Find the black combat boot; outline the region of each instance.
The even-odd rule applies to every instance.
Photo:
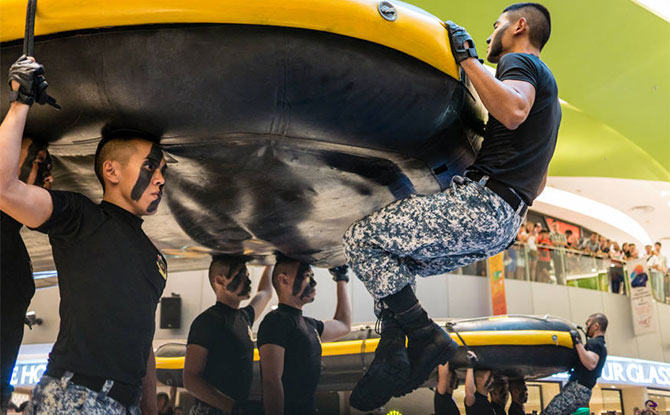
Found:
[[[394,394],[398,392],[400,388],[404,386],[411,372],[410,363],[405,346],[405,334],[394,318],[391,310],[385,309],[381,315],[381,338],[375,352],[375,357],[364,376],[356,385],[350,397],[351,406],[362,411],[369,411],[380,407],[387,403]]]
[[[395,314],[395,319],[408,337],[407,353],[411,364],[411,374],[403,386],[393,394],[398,397],[411,392],[421,386],[428,378],[434,369],[439,365],[447,363],[454,355],[458,348],[458,344],[439,326],[429,318],[426,312],[418,302],[405,311]]]

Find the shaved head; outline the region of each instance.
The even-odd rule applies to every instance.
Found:
[[[549,11],[543,6],[537,3],[516,3],[506,8],[503,12],[503,14],[507,13],[509,18],[510,22],[514,22],[521,18],[525,18],[529,29],[529,39],[532,45],[541,50],[549,39],[551,31],[551,20]]]
[[[213,258],[209,268],[209,280],[212,287],[214,288],[214,280],[217,275],[228,279],[232,277],[231,273],[241,266],[245,264],[246,262],[244,258],[226,255],[215,255]]]
[[[158,138],[148,133],[139,130],[129,129],[117,129],[108,125],[101,130],[101,139],[96,150],[94,164],[95,173],[102,186],[104,192],[105,188],[103,169],[103,165],[105,161],[116,161],[125,167],[133,153],[137,151],[137,143],[144,140],[154,143],[159,143]]]
[[[278,293],[279,291],[279,284],[278,279],[279,275],[283,274],[289,276],[294,276],[296,273],[300,262],[296,260],[283,256],[278,258],[276,263],[273,269],[272,278],[272,282],[273,286]]]

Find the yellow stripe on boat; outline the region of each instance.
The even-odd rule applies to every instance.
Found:
[[[458,67],[451,53],[447,34],[442,22],[435,17],[401,4],[394,4],[397,11],[397,20],[391,22],[382,18],[377,9],[379,3],[374,0],[263,0],[245,1],[235,0],[197,1],[189,0],[38,0],[35,29],[35,36],[79,30],[153,24],[213,23],[278,26],[313,30],[338,34],[379,44],[403,52],[424,62],[459,80]],[[1,0],[0,5],[0,41],[4,42],[23,38],[24,32],[27,0]]]
[[[570,334],[564,331],[530,330],[507,330],[503,331],[482,331],[460,332],[461,336],[469,346],[527,346],[550,345],[573,348],[573,344]],[[326,343],[322,343],[322,356],[339,356],[374,352],[379,342],[379,338],[364,340],[356,340]],[[161,369],[183,369],[184,357],[156,357],[156,368]],[[459,345],[463,344],[454,333],[449,334]],[[254,361],[259,360],[258,349],[254,349]]]

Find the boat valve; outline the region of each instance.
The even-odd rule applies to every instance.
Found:
[[[390,21],[395,21],[397,18],[397,11],[395,7],[388,1],[380,1],[378,4],[378,10],[380,14],[385,20]]]

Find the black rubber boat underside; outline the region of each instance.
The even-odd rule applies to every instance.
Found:
[[[412,57],[380,45],[343,36],[309,30],[247,25],[163,25],[119,28],[62,34],[35,39],[35,56],[45,66],[50,92],[64,106],[61,111],[35,105],[29,116],[26,135],[53,142],[51,151],[55,159],[55,189],[79,191],[98,201],[102,192],[93,173],[93,156],[102,126],[108,123],[162,134],[165,149],[171,158],[165,200],[156,216],[146,219],[145,230],[170,259],[171,270],[200,268],[208,262],[207,251],[251,255],[259,262],[277,250],[325,267],[342,263],[341,235],[352,222],[399,198],[412,194],[437,192],[472,161],[481,142],[482,107],[469,93],[465,84]],[[25,236],[36,271],[53,268],[46,238],[31,232]],[[6,73],[10,64],[22,53],[20,43],[2,44],[0,73]],[[0,96],[7,96],[7,85],[2,81]],[[3,114],[8,110],[5,100],[0,105]]]

